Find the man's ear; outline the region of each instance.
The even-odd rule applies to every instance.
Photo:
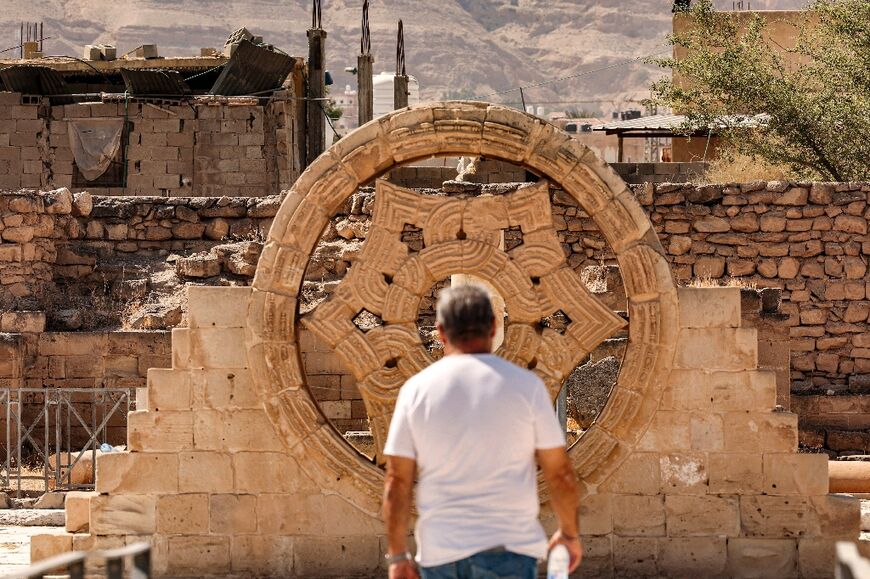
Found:
[[[496,336],[498,327],[496,318],[494,316],[491,329],[490,338],[494,338]]]
[[[447,339],[446,334],[444,330],[443,325],[436,323],[436,329],[440,340],[443,346],[447,344]]]

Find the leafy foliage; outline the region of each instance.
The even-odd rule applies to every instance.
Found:
[[[678,58],[661,59],[654,62],[673,71],[673,77],[653,84],[654,101],[688,116],[686,134],[712,126],[741,154],[763,159],[772,164],[789,166],[797,175],[843,181],[870,178],[870,2],[866,0],[815,0],[803,14],[797,26],[795,46],[782,46],[773,39],[761,15],[715,11],[711,0],[699,0],[688,13],[676,17],[693,19],[688,29],[669,38]],[[760,126],[746,123],[748,117],[764,120]]]

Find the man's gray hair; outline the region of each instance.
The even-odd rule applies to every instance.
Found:
[[[448,339],[452,342],[462,342],[472,339],[489,337],[492,331],[494,316],[489,292],[481,285],[467,284],[443,289],[439,294],[436,309],[436,323],[442,327]]]

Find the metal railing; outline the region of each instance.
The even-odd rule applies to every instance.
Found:
[[[54,489],[71,490],[92,488],[95,475],[95,454],[101,444],[107,442],[110,421],[114,418],[125,425],[127,413],[135,408],[135,388],[1,388],[0,393],[0,420],[4,421],[0,430],[0,455],[3,461],[0,467],[0,486],[15,489],[20,496],[24,481],[42,480],[43,492]],[[76,482],[73,477],[73,470],[89,452],[91,456],[89,483]],[[26,463],[32,464],[34,468],[28,468]]]
[[[130,558],[132,563],[128,577],[132,579],[149,579],[151,575],[151,545],[147,543],[137,543],[124,547],[110,550],[86,552],[78,551],[66,553],[47,559],[20,571],[4,575],[0,579],[42,579],[48,575],[67,574],[70,579],[85,579],[86,561],[105,560],[105,576],[109,579],[123,579],[126,560]],[[94,576],[92,570],[89,575]]]

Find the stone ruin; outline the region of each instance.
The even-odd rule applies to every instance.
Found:
[[[280,204],[250,287],[189,287],[188,326],[172,330],[171,368],[148,370],[148,386],[128,423],[128,451],[98,458],[96,492],[69,494],[66,504],[68,534],[33,537],[34,559],[70,550],[112,547],[143,539],[153,542],[158,576],[383,576],[384,528],[378,514],[383,475],[377,464],[354,450],[326,420],[308,386],[302,342],[307,331],[326,343],[359,382],[378,446],[396,391],[405,377],[429,361],[415,324],[420,303],[431,284],[451,274],[473,275],[495,286],[507,306],[503,354],[530,367],[546,380],[554,396],[580,359],[626,323],[588,292],[555,245],[549,199],[540,183],[503,196],[432,198],[379,182],[370,231],[350,272],[316,308],[299,316],[303,277],[319,237],[343,202],[360,187],[400,164],[435,155],[480,155],[522,166],[558,184],[597,226],[618,261],[627,299],[627,341],[623,360],[603,411],[568,451],[582,483],[582,534],[586,549],[583,576],[758,576],[830,577],[836,540],[857,540],[860,514],[857,498],[829,493],[827,455],[797,453],[798,417],[778,406],[776,372],[759,369],[759,330],[744,325],[739,288],[676,288],[667,258],[647,215],[622,181],[586,148],[541,121],[517,111],[483,103],[441,103],[401,110],[367,125],[341,140],[306,170]],[[424,248],[412,252],[400,239],[405,223],[423,229]],[[383,323],[365,331],[353,323],[362,307]],[[519,229],[524,243],[505,251],[499,231]],[[570,321],[561,331],[536,324],[556,312]],[[549,529],[555,522],[542,487],[543,520]]]

